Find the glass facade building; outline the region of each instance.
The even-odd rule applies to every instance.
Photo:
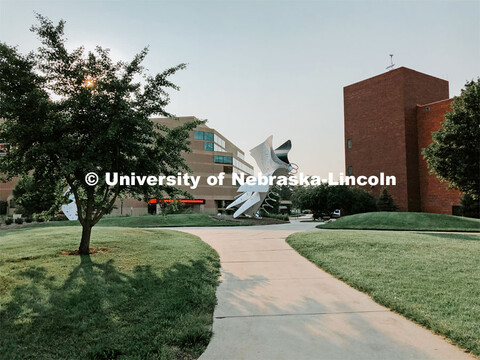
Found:
[[[191,151],[184,154],[185,159],[190,169],[189,175],[200,176],[200,182],[196,189],[179,186],[181,190],[188,192],[196,201],[189,204],[194,212],[212,214],[227,213],[226,207],[238,194],[238,186],[233,186],[231,179],[234,173],[244,173],[248,175],[254,175],[254,169],[245,159],[245,153],[228,139],[217,131],[201,123],[190,135],[190,145]],[[149,212],[156,212],[160,211],[158,204],[169,199],[156,199],[147,206],[146,202],[139,201],[132,199],[126,199],[114,209],[113,214],[123,214],[140,215]],[[173,127],[181,125],[188,121],[194,121],[195,117],[179,117],[178,120],[167,118],[151,119],[156,123],[169,127]],[[226,174],[223,185],[209,186],[205,180],[212,175],[217,176],[222,172]]]

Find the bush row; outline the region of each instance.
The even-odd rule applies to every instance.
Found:
[[[26,217],[24,218],[18,218],[14,219],[11,217],[6,217],[4,221],[6,225],[10,225],[14,223],[19,224],[27,223],[31,223],[34,221],[40,223],[41,223],[48,220],[49,221],[63,221],[68,220],[65,215],[58,215],[54,217],[50,218],[46,218],[46,217],[40,214],[34,214],[36,215]]]

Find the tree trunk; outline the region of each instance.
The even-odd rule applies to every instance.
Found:
[[[82,255],[89,255],[90,249],[90,242],[92,226],[88,223],[89,224],[83,224],[82,227],[82,233],[81,242],[79,248],[79,254]]]

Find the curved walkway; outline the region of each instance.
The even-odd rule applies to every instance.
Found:
[[[302,223],[295,221],[287,225],[217,228],[184,228],[178,229],[198,236],[214,248],[220,255],[222,269],[221,282],[217,290],[218,304],[214,313],[213,338],[200,360],[251,359],[341,360],[352,359],[384,360],[397,359],[473,359],[440,337],[376,303],[368,296],[354,289],[318,268],[295,252],[285,241],[286,237],[294,232],[314,230],[315,223]]]

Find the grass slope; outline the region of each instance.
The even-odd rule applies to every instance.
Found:
[[[361,291],[368,293],[375,301],[388,307],[448,338],[460,346],[480,356],[480,234],[446,234],[362,231],[322,231],[320,232],[296,233],[287,238],[287,242],[303,256],[318,266]]]
[[[107,216],[99,221],[98,226],[116,226],[139,227],[175,227],[210,226],[229,226],[248,225],[245,223],[236,221],[222,220],[218,220],[212,219],[208,214],[171,214],[166,216],[150,215],[132,217],[120,216]]]
[[[333,222],[317,226],[317,228],[328,229],[342,229],[387,230],[416,230],[439,231],[455,231],[480,232],[480,220],[470,218],[438,214],[408,212],[371,212],[342,217]]]
[[[170,214],[165,217],[160,215],[129,216],[113,215],[104,216],[95,226],[98,227],[102,226],[125,227],[192,227],[215,226],[240,226],[251,225],[250,223],[246,222],[223,220],[218,220],[212,219],[208,214]],[[39,226],[80,226],[79,221],[53,221],[44,224],[36,225]]]
[[[213,310],[216,302],[215,294],[219,273],[219,258],[215,251],[195,236],[173,231],[94,227],[92,234],[93,248],[107,250],[90,256],[77,256],[61,255],[61,251],[77,249],[81,231],[80,227],[46,227],[27,230],[5,230],[0,236],[0,358],[5,359],[183,359],[197,358],[204,350],[210,340]]]

